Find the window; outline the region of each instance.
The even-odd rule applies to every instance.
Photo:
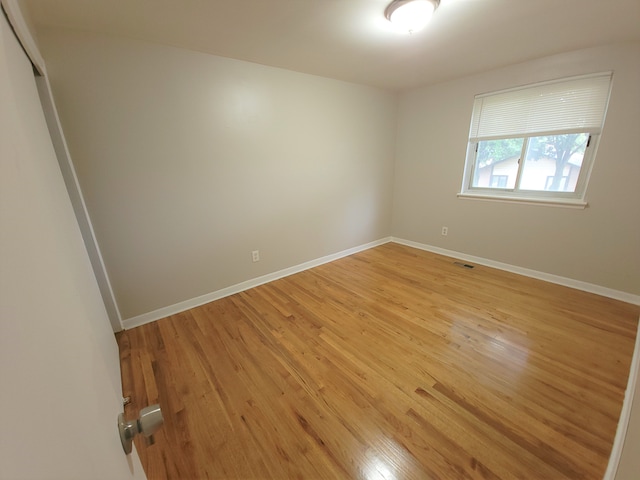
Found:
[[[508,179],[510,177],[507,175],[492,175],[491,178],[491,182],[490,186],[493,188],[506,188]]]
[[[461,196],[568,204],[583,206],[588,179],[604,120],[609,97],[612,73],[608,72],[541,83],[493,93],[476,96],[472,118]]]

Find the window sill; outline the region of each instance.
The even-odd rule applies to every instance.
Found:
[[[554,199],[508,196],[499,196],[468,193],[457,193],[458,198],[473,200],[489,201],[509,203],[513,203],[533,205],[541,205],[555,207],[579,209],[584,209],[589,205],[585,201],[574,199]]]

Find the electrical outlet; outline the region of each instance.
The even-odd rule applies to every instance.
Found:
[[[448,227],[444,226],[442,228],[441,235],[443,236],[447,236],[448,234]]]
[[[254,262],[258,262],[260,259],[260,255],[258,250],[254,250],[256,251],[252,251],[252,261]]]

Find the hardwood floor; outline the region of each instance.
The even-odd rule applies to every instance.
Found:
[[[526,478],[531,479],[602,478],[608,462],[626,385],[640,311],[640,307],[485,267],[469,269],[453,265],[453,259],[389,243],[119,334],[124,393],[133,397],[126,416],[133,419],[141,407],[159,402],[166,420],[151,448],[138,438],[135,443],[149,479],[195,479],[214,478],[257,479],[327,478],[396,479]]]

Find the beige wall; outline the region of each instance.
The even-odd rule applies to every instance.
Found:
[[[41,31],[40,39],[65,133],[123,320],[251,279],[390,235],[396,96],[389,92],[265,66],[124,39],[59,30]],[[252,263],[251,250],[260,250],[261,262]]]
[[[406,92],[399,98],[397,149],[392,232],[396,237],[582,281],[633,294],[640,295],[640,187],[640,158],[637,141],[640,130],[640,44],[626,44],[591,49],[558,55]],[[474,94],[482,93],[553,78],[609,70],[614,70],[614,84],[605,125],[587,193],[588,208],[584,210],[460,199],[455,196],[460,191]],[[440,236],[441,226],[449,226],[448,237]]]

